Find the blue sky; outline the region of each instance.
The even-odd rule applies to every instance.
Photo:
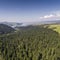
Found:
[[[49,20],[47,21],[52,20],[59,20],[60,18],[60,0],[0,0],[0,22],[4,21],[17,22],[35,22],[44,21]]]

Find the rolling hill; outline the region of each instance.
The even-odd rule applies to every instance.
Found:
[[[60,60],[60,36],[58,32],[54,30],[52,29],[54,28],[48,28],[52,25],[40,25],[36,26],[31,26],[20,28],[19,27],[20,30],[13,34],[5,35],[6,36],[1,35],[0,38],[0,59],[3,60]]]
[[[13,28],[9,26],[4,24],[0,24],[0,34],[4,34],[13,32],[15,29],[13,29]]]

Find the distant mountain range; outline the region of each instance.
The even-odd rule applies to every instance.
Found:
[[[0,22],[0,24],[4,24],[10,26],[14,28],[14,27],[18,27],[22,25],[22,23],[10,22]]]
[[[38,22],[30,23],[33,25],[37,25],[48,24],[60,24],[60,20],[53,20],[51,21],[44,21]]]
[[[12,32],[18,29],[27,30],[25,29],[33,28],[34,25],[38,25],[51,24],[60,24],[60,20],[57,20],[53,21],[47,21],[35,22],[23,23],[10,22],[0,22],[0,34],[3,34]]]
[[[49,24],[60,24],[60,20],[52,20],[50,21],[45,21],[35,22],[31,22],[23,23],[11,22],[0,22],[0,24],[5,24],[14,28],[17,27],[22,27],[32,25],[36,25]]]

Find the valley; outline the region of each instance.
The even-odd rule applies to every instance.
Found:
[[[6,34],[5,33],[1,35],[0,36],[0,60],[59,60],[60,58],[60,30],[59,32],[60,28],[59,30],[60,26],[60,25],[56,24],[52,25],[54,24],[49,24],[45,25],[41,25],[29,26],[17,28],[19,29],[15,32]]]

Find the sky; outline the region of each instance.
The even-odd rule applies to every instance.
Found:
[[[46,21],[46,20],[49,21],[53,20],[51,21],[56,20],[60,20],[60,0],[0,0],[0,22],[6,21],[11,22],[33,22]]]

